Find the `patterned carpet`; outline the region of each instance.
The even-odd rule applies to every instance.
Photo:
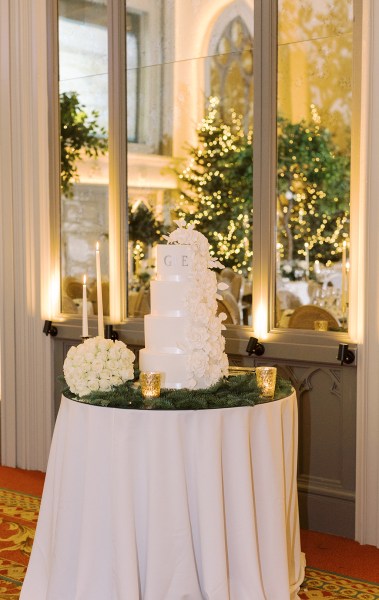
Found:
[[[35,528],[37,521],[40,502],[39,497],[11,491],[0,488],[0,600],[18,600],[22,584],[25,574],[32,545]],[[360,600],[379,600],[379,585],[369,583],[309,567],[306,570],[306,579],[299,595],[300,600],[320,600],[324,598],[331,600],[355,599]]]
[[[39,510],[40,498],[7,490],[0,488],[0,598],[6,600],[18,600],[30,554]]]
[[[310,567],[306,568],[306,578],[299,596],[300,600],[318,600],[325,598],[332,600],[354,599],[359,600],[379,600],[379,585],[370,583],[321,570]]]

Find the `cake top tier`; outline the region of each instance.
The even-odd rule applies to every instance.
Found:
[[[189,263],[189,267],[188,271],[203,273],[208,269],[223,268],[223,265],[213,256],[211,256],[209,244],[207,238],[200,232],[196,231],[191,223],[187,224],[183,218],[173,221],[178,227],[167,236],[163,236],[167,241],[170,248],[179,246],[190,247],[192,254],[192,263]],[[159,271],[159,260],[158,262],[158,273]]]
[[[190,245],[180,245],[168,244],[163,245],[159,244],[157,247],[157,279],[169,281],[182,280],[188,279],[191,275],[193,258],[193,250]]]

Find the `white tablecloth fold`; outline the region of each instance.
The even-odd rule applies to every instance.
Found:
[[[37,530],[27,573],[20,600],[293,600],[304,576],[304,558],[300,550],[296,476],[297,450],[297,397],[293,394],[285,399],[254,407],[192,411],[140,411],[95,407],[71,401],[63,397],[53,438]]]

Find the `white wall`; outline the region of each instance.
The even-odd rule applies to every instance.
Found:
[[[0,292],[2,399],[1,432],[1,460],[3,465],[45,470],[52,431],[52,383],[51,340],[42,334],[43,320],[48,314],[48,291],[51,278],[50,267],[49,190],[48,169],[46,12],[45,0],[1,0],[0,7],[0,80],[1,90],[0,123],[1,138],[0,151]]]
[[[358,306],[362,320],[363,328],[358,333],[362,342],[359,348],[358,360],[357,451],[356,528],[356,537],[359,542],[379,546],[379,358],[379,238],[378,234],[379,214],[378,192],[379,185],[379,39],[377,34],[379,25],[379,5],[377,1],[363,2],[364,11],[363,20],[363,84],[362,123],[360,213],[361,225],[359,229],[360,260],[359,269],[365,276],[357,280],[357,286],[359,291]]]

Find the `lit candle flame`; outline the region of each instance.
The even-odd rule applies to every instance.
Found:
[[[86,285],[86,275],[84,275],[83,278],[83,285]]]
[[[96,243],[96,251],[99,251],[100,245],[98,241]]]

